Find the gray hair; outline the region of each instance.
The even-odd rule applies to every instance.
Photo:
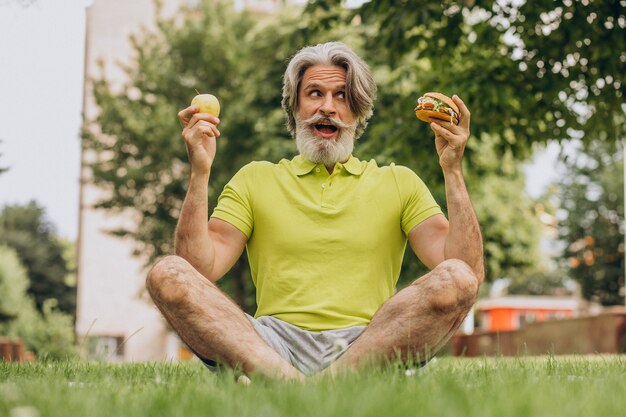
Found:
[[[305,71],[315,65],[332,65],[341,67],[346,70],[346,99],[349,107],[356,117],[356,124],[355,139],[361,136],[367,126],[367,122],[373,113],[373,104],[376,97],[376,85],[368,65],[347,46],[340,42],[330,42],[313,46],[304,47],[293,56],[286,69],[283,80],[282,106],[287,115],[287,127],[294,138],[296,133],[296,120],[295,115],[297,110],[298,90]]]

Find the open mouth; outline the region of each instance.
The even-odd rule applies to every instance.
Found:
[[[324,135],[331,135],[335,133],[338,129],[334,125],[328,124],[315,124],[314,126],[315,130],[319,132]]]

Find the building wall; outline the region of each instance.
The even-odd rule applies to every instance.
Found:
[[[85,357],[91,351],[91,356],[109,360],[130,361],[140,361],[179,358],[181,344],[177,337],[168,329],[160,314],[149,299],[144,289],[145,269],[145,259],[132,257],[133,242],[112,236],[106,232],[123,226],[132,228],[139,221],[132,211],[114,214],[92,208],[106,191],[88,184],[89,170],[81,169],[80,221],[78,244],[78,298],[76,331]],[[126,78],[119,64],[132,58],[133,50],[128,36],[132,34],[140,35],[142,28],[149,30],[155,29],[155,0],[93,0],[87,11],[87,21],[85,59],[84,115],[90,121],[98,114],[91,90],[90,80],[104,76],[114,88],[122,86]],[[304,0],[235,0],[236,9],[246,8],[257,13],[270,14],[286,3],[302,4]],[[201,0],[161,0],[163,15],[170,16],[182,5],[196,5]],[[87,161],[94,156],[84,151],[82,155],[83,161]],[[104,68],[100,67],[99,62],[104,63]]]
[[[113,214],[93,209],[93,205],[107,192],[87,184],[89,172],[83,168],[81,175],[81,192],[80,225],[78,247],[78,300],[76,329],[84,356],[91,350],[91,356],[106,360],[137,361],[169,359],[177,356],[178,348],[159,313],[145,293],[144,286],[146,271],[144,267],[145,260],[132,256],[133,245],[131,241],[111,236],[107,231],[124,225],[132,227],[137,220],[131,211],[119,214]],[[154,28],[155,12],[153,0],[94,0],[87,10],[87,20],[85,61],[84,116],[91,120],[97,113],[91,90],[90,80],[104,75],[115,86],[120,86],[126,77],[117,62],[128,61],[133,52],[128,38],[131,33],[139,33],[142,25],[148,28]],[[181,4],[183,0],[164,0],[164,13],[170,13]],[[89,153],[83,152],[83,160],[90,159]],[[104,73],[100,68],[98,61],[104,62]]]
[[[530,322],[539,322],[554,319],[572,318],[578,315],[583,307],[583,301],[576,295],[564,297],[560,296],[511,295],[507,296],[484,298],[480,299],[475,306],[480,330],[485,331],[501,331],[516,330]]]
[[[471,335],[455,335],[452,341],[452,351],[454,355],[472,357],[488,355],[495,356],[513,356],[559,354],[571,354],[626,353],[626,309],[621,306],[596,315],[530,323],[519,330],[488,332],[478,332]]]
[[[525,323],[534,322],[539,322],[555,318],[571,318],[575,316],[575,311],[568,309],[509,308],[503,307],[486,310],[480,312],[481,318],[481,322],[484,323],[483,330],[491,331],[516,330]]]

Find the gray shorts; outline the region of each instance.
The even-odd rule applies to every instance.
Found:
[[[261,338],[281,356],[286,361],[306,375],[316,374],[328,366],[345,352],[367,326],[357,326],[341,329],[316,332],[304,330],[298,327],[270,316],[263,316],[256,318],[246,314],[248,318]],[[199,357],[210,370],[216,370],[217,364],[213,361]]]

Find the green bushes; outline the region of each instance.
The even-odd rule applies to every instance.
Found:
[[[76,356],[75,339],[72,316],[58,310],[54,299],[45,300],[40,313],[36,308],[34,300],[26,292],[29,285],[29,279],[25,268],[21,263],[15,250],[6,246],[0,246],[0,298],[0,335],[21,338],[24,342],[27,349],[33,351],[38,358],[53,359],[68,359]]]

